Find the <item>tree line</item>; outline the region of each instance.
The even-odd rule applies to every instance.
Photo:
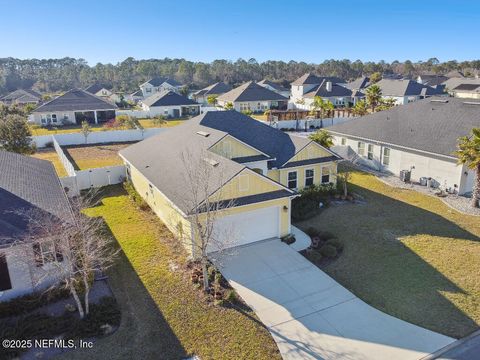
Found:
[[[453,70],[463,71],[467,76],[480,69],[480,60],[459,62],[454,60],[440,63],[436,58],[415,62],[408,60],[403,62],[395,61],[389,63],[384,61],[370,62],[331,59],[317,64],[293,61],[272,61],[259,62],[253,58],[248,60],[240,59],[235,61],[217,60],[210,63],[188,61],[184,59],[159,59],[137,60],[130,57],[116,64],[97,64],[91,67],[84,59],[66,58],[58,59],[30,59],[0,58],[0,94],[4,94],[19,88],[32,88],[41,92],[59,92],[68,90],[74,87],[85,87],[93,83],[98,82],[116,91],[130,92],[137,90],[140,83],[154,76],[168,77],[176,80],[192,89],[201,88],[218,81],[223,81],[235,86],[250,80],[258,81],[265,78],[287,84],[307,72],[314,72],[319,75],[340,77],[348,80],[378,72],[384,74],[394,73],[412,76],[419,73],[430,72],[442,75]]]

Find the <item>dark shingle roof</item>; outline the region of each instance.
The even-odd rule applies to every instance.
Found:
[[[167,91],[163,92],[159,92],[149,97],[142,101],[146,105],[150,107],[163,106],[187,105],[199,105],[196,102],[172,91]]]
[[[320,84],[324,80],[330,81],[333,83],[345,83],[345,80],[338,77],[330,76],[331,77],[319,76],[315,75],[311,73],[306,73],[299,78],[290,84],[293,85],[309,85],[307,84],[313,85]]]
[[[97,83],[93,84],[84,89],[86,91],[92,94],[96,94],[98,92],[103,89],[106,89],[106,87],[101,84]]]
[[[0,150],[0,245],[11,242],[13,237],[20,237],[25,234],[28,229],[28,224],[26,219],[15,211],[29,211],[33,209],[38,209],[61,219],[71,219],[70,205],[61,184],[51,163],[47,161]]]
[[[153,184],[182,210],[186,213],[190,211],[182,201],[185,191],[187,178],[182,160],[182,153],[198,153],[211,147],[224,137],[229,135],[257,149],[273,159],[270,165],[274,167],[279,167],[285,163],[299,151],[309,144],[311,140],[295,136],[291,136],[240,113],[233,111],[212,111],[198,116],[181,125],[155,136],[121,150],[120,154],[146,177]],[[219,178],[225,182],[233,177],[246,167],[240,163],[215,154],[209,151],[207,156],[218,163],[210,179],[212,185],[218,184]],[[202,136],[197,132],[204,132],[209,136]]]
[[[381,88],[383,96],[412,96],[429,95],[427,96],[437,95],[442,93],[441,89],[434,88],[427,85],[423,85],[415,81],[411,80],[401,80],[387,79],[383,79],[375,84]]]
[[[65,111],[76,111],[99,110],[112,110],[117,108],[115,105],[92,94],[81,89],[73,89],[68,91],[64,94],[38,107],[34,112],[42,112]]]
[[[328,81],[323,80],[321,84],[315,87],[309,92],[303,95],[305,96],[303,97],[312,98],[316,96],[325,97],[331,97],[352,96],[352,90],[337,84],[331,83],[332,86],[331,91],[327,91],[327,85]]]
[[[20,102],[26,102],[26,100],[33,102],[34,101],[40,101],[41,99],[41,94],[33,90],[29,89],[18,89],[0,98],[0,101],[11,102],[19,101]]]
[[[258,85],[263,86],[263,85],[267,85],[273,88],[277,91],[282,92],[286,92],[290,90],[286,88],[281,85],[282,84],[276,83],[267,79],[263,79],[262,81],[258,82]]]
[[[213,84],[202,89],[194,93],[193,95],[196,96],[217,95],[225,93],[233,89],[232,88],[231,86],[222,82],[218,82],[214,84]]]
[[[450,79],[446,76],[442,75],[433,75],[427,74],[425,75],[420,75],[421,80],[424,85],[428,85],[433,87],[439,85],[443,83],[447,80]]]
[[[457,86],[452,90],[463,91],[473,91],[477,90],[478,91],[480,87],[480,84],[461,84]]]
[[[242,101],[277,101],[288,100],[287,98],[275,92],[265,88],[259,85],[252,81],[250,81],[218,97],[218,100],[225,101],[237,102]]]
[[[181,85],[180,83],[173,79],[168,78],[164,77],[154,77],[145,82],[148,83],[155,87],[157,87],[161,85],[166,82],[167,83],[175,87],[177,87]]]
[[[458,138],[469,134],[472,128],[480,126],[480,102],[467,102],[463,99],[438,97],[426,99],[365,116],[345,123],[332,126],[327,129],[333,133],[343,134],[428,152],[442,155],[451,156],[456,149]]]
[[[346,84],[346,87],[352,90],[360,90],[365,88],[369,85],[370,81],[371,80],[367,77],[360,77],[353,81]]]

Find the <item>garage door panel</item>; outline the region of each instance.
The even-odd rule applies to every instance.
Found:
[[[273,206],[232,215],[223,217],[217,220],[214,229],[216,239],[218,239],[218,243],[223,244],[222,248],[242,245],[257,241],[279,236],[279,207]],[[211,246],[211,252],[219,249],[219,244],[214,244],[218,246]]]

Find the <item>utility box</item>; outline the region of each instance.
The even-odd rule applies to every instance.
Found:
[[[405,183],[410,182],[411,178],[411,171],[407,170],[401,170],[400,173],[400,180]]]

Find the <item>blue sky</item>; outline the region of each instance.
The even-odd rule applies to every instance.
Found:
[[[216,1],[162,0],[152,1],[142,0],[118,1],[106,0],[0,0],[0,57],[35,58],[55,58],[67,56],[86,59],[90,64],[111,62],[115,63],[131,56],[137,59],[160,58],[167,57],[209,62],[219,58],[233,60],[255,58],[259,61],[272,60],[293,60],[319,63],[326,59],[359,59],[363,61],[424,60],[435,56],[441,61],[453,59],[468,60],[480,58],[478,43],[478,25],[480,21],[480,1],[451,0],[353,1],[278,0],[274,1],[258,0]]]

